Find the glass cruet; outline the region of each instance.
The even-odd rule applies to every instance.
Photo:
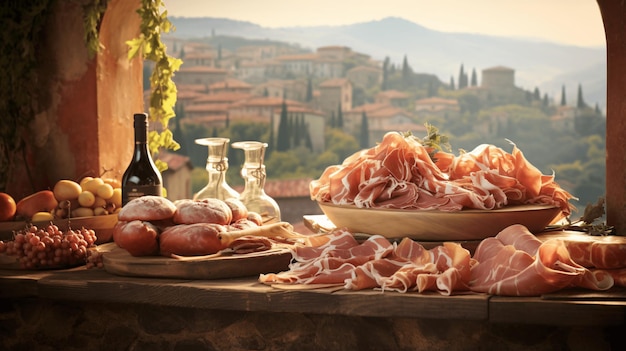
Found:
[[[227,146],[231,139],[227,138],[212,137],[208,138],[195,139],[195,143],[199,145],[203,145],[208,147],[208,156],[206,165],[206,169],[208,173],[208,182],[206,186],[194,195],[193,199],[198,200],[208,198],[215,198],[223,200],[231,198],[239,198],[239,193],[229,186],[226,181],[226,173],[228,169]]]
[[[263,163],[265,151],[269,144],[255,141],[242,141],[231,144],[233,148],[242,149],[244,152],[244,162],[241,169],[241,175],[245,183],[244,189],[239,198],[246,206],[248,210],[259,213],[263,218],[264,223],[280,222],[280,210],[276,201],[266,194],[264,190],[264,186],[266,177],[266,169]]]

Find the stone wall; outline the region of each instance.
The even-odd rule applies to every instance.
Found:
[[[3,300],[0,309],[0,350],[151,350],[193,351],[198,350],[445,350],[597,350],[626,349],[625,335],[626,327],[604,329],[597,327],[572,328],[531,325],[490,324],[485,322],[427,319],[396,319],[289,313],[273,313],[209,310],[142,305],[107,304],[35,299]]]

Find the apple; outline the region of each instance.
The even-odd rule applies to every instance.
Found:
[[[12,196],[4,192],[0,192],[0,221],[8,221],[13,220],[16,213],[16,204]]]

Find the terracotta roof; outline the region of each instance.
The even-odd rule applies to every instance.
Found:
[[[337,45],[330,45],[328,46],[323,46],[318,48],[317,51],[329,51],[342,50],[351,51],[350,47]]]
[[[189,59],[206,58],[213,58],[214,56],[212,53],[208,52],[192,52],[188,53],[185,53],[185,55],[183,58],[183,63],[185,59]]]
[[[177,90],[180,95],[181,92],[192,91],[203,92],[207,90],[207,88],[205,84],[177,84]]]
[[[248,93],[232,92],[217,92],[219,93],[203,94],[198,96],[193,100],[193,104],[200,103],[232,102],[238,101],[245,100],[253,96],[253,95]]]
[[[252,85],[249,84],[243,81],[235,79],[226,79],[226,80],[214,83],[209,86],[209,89],[215,89],[230,88],[234,89],[235,88],[252,88]]]
[[[276,57],[275,60],[284,61],[297,61],[310,60],[314,60],[318,58],[317,54],[302,54],[298,55],[285,55]]]
[[[448,99],[437,97],[428,97],[430,98],[425,98],[416,100],[415,103],[416,105],[429,104],[427,105],[435,104],[456,105],[458,105],[458,101],[455,99]]]
[[[185,112],[199,112],[222,111],[227,111],[231,104],[229,103],[206,103],[202,104],[195,104],[189,105],[185,107]]]
[[[244,101],[240,101],[236,102],[237,107],[238,106],[282,106],[283,98],[279,97],[254,97]],[[288,107],[289,106],[297,105],[301,105],[300,103],[292,100],[284,100]]]
[[[202,66],[192,66],[190,67],[182,67],[180,68],[179,73],[183,73],[187,72],[192,73],[225,73],[229,72],[225,69],[218,68],[214,67]]]

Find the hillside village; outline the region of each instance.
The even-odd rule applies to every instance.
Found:
[[[503,66],[489,67],[482,70],[479,78],[474,68],[469,79],[462,66],[458,77],[451,76],[449,83],[442,83],[436,76],[414,73],[405,61],[402,66],[374,60],[369,56],[344,46],[324,46],[310,52],[292,46],[264,45],[240,46],[234,50],[228,50],[201,42],[168,38],[166,42],[172,56],[183,59],[183,64],[174,77],[178,92],[177,111],[181,126],[198,125],[208,130],[220,130],[240,121],[266,123],[277,133],[281,114],[285,108],[289,117],[301,120],[307,128],[311,151],[319,154],[325,150],[325,128],[331,125],[360,140],[365,139],[368,147],[373,146],[387,131],[410,131],[416,134],[425,134],[425,122],[436,121],[442,124],[456,119],[473,106],[462,95],[472,95],[473,105],[493,106],[513,104],[538,106],[550,111],[550,127],[561,130],[574,129],[575,119],[582,109],[567,104],[555,105],[547,95],[541,96],[537,90],[530,92],[515,86],[515,69]],[[506,123],[507,113],[494,113],[481,123],[472,126],[475,132],[485,135],[498,132],[494,126]],[[283,186],[269,182],[267,192],[280,199]],[[308,186],[301,189],[302,194],[289,195],[308,198]],[[368,135],[364,137],[361,126],[367,122]]]

